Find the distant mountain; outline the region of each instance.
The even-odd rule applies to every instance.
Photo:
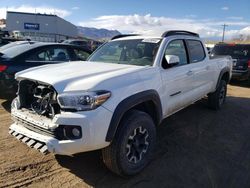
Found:
[[[113,36],[121,34],[119,31],[115,30],[102,29],[92,28],[79,26],[77,27],[78,29],[78,33],[80,36],[92,39],[99,40],[106,40],[112,38]]]

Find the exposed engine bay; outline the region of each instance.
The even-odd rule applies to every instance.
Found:
[[[53,118],[56,114],[60,113],[60,107],[58,103],[57,102],[57,94],[53,87],[48,85],[28,80],[22,80],[19,82],[18,95],[18,103],[17,107],[18,109],[25,108],[37,114],[45,116],[49,118]]]

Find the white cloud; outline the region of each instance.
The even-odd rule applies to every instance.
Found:
[[[6,8],[7,7],[0,7],[0,18],[6,18],[6,12],[7,10],[10,11],[24,12],[31,13],[38,13],[45,14],[43,13],[50,14],[54,14],[58,15],[58,16],[63,18],[68,16],[72,13],[68,11],[63,9],[60,9],[52,7],[48,7],[44,6],[36,7],[28,5],[22,5],[20,6],[14,6]]]
[[[250,35],[250,26],[246,27],[241,30],[240,29],[240,34],[249,35]]]
[[[79,10],[80,8],[76,6],[71,8],[73,10]]]
[[[242,22],[236,21],[208,21],[207,20],[206,25],[211,26],[220,26],[224,24],[231,26],[246,26],[250,25],[250,22],[246,22],[240,21]]]
[[[79,25],[88,27],[105,28],[109,29],[118,30],[123,33],[136,33],[148,35],[161,35],[164,31],[169,30],[187,30],[199,33],[203,37],[220,37],[222,33],[222,29],[221,25],[225,24],[223,22],[209,19],[203,20],[194,19],[188,18],[179,19],[175,18],[163,17],[154,17],[149,14],[143,15],[133,14],[135,15],[114,15],[102,16],[98,17],[86,22],[79,23]],[[225,23],[230,26],[246,27],[250,25],[250,22],[232,21]],[[226,36],[231,37],[236,34],[242,31],[238,30],[230,30],[229,31],[227,27]],[[244,33],[248,33],[245,30]]]
[[[226,34],[227,38],[238,37],[241,35],[248,36],[250,35],[250,26],[246,27],[245,27],[241,29],[237,30],[226,30]]]
[[[223,7],[220,9],[226,11],[229,10],[229,7],[224,6],[225,7]]]

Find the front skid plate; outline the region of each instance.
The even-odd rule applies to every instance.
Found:
[[[24,143],[30,147],[33,148],[37,149],[39,151],[44,154],[48,154],[49,153],[47,145],[45,143],[38,141],[34,139],[32,139],[24,135],[20,134],[15,131],[10,129],[9,132],[9,134],[13,135],[15,137],[20,141]]]

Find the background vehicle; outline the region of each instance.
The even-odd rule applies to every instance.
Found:
[[[248,80],[250,84],[250,44],[231,44],[221,43],[216,45],[212,51],[212,55],[214,56],[221,55],[230,55],[233,59],[233,66],[232,77],[233,79]]]
[[[4,39],[10,36],[8,31],[4,31],[0,30],[0,46],[4,45],[8,43],[9,42]]]
[[[49,43],[35,42],[22,41],[8,44],[0,48],[0,94],[9,93],[16,93],[12,91],[16,91],[16,82],[14,78],[15,73],[32,67],[41,66],[47,64],[55,64],[67,61],[86,60],[91,53],[89,49],[82,47],[73,45],[65,44]]]
[[[216,110],[221,108],[226,98],[227,86],[231,76],[232,60],[230,56],[221,58],[210,59],[206,49],[198,34],[185,31],[167,31],[160,37],[131,36],[125,35],[116,36],[110,42],[106,43],[94,52],[85,63],[75,62],[23,71],[15,75],[19,81],[18,97],[13,100],[11,112],[14,122],[10,127],[10,133],[26,144],[37,149],[43,153],[50,152],[63,155],[68,155],[93,150],[102,149],[103,160],[107,167],[112,171],[122,176],[133,175],[141,171],[151,160],[156,142],[156,125],[160,124],[163,119],[182,109],[207,95],[209,106]]]
[[[37,42],[35,41],[14,41],[16,42],[11,42],[7,44],[0,47],[0,52],[8,48],[19,45],[26,44],[32,44]]]
[[[84,47],[89,48],[90,48],[90,46],[88,42],[88,41],[83,40],[69,39],[68,40],[64,40],[62,43],[66,44],[70,44]]]
[[[102,43],[102,42],[92,40],[88,39],[90,40],[81,40],[73,39],[69,39],[64,41],[61,43],[71,44],[85,47],[91,49],[93,51],[99,47]]]

